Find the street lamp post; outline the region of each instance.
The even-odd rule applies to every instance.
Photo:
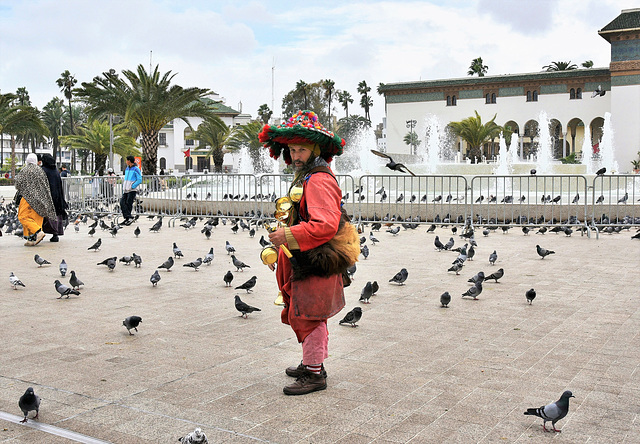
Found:
[[[417,121],[412,119],[413,120],[407,120],[406,123],[406,127],[410,130],[410,134],[412,134],[411,139],[412,154],[416,155],[415,154],[415,134],[414,129],[417,123]]]

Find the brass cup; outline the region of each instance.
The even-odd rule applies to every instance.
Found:
[[[289,197],[291,201],[296,203],[300,201],[302,197],[303,193],[303,187],[299,186],[292,186],[289,192]]]
[[[270,265],[276,263],[278,259],[278,253],[277,249],[273,246],[267,246],[261,251],[260,256],[261,261],[266,265]]]
[[[292,202],[290,198],[288,196],[284,196],[276,200],[275,204],[276,210],[276,212],[283,212],[281,213],[287,212],[287,213],[291,210],[292,206]]]

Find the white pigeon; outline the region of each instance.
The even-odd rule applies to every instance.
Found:
[[[26,287],[19,278],[16,277],[13,272],[11,272],[9,278],[10,283],[13,287],[15,291],[16,290],[18,285],[19,286]]]

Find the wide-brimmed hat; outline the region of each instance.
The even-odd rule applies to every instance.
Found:
[[[345,140],[325,128],[319,121],[317,115],[312,111],[306,110],[304,111],[299,111],[286,121],[278,125],[265,125],[259,135],[259,140],[263,143],[265,147],[269,148],[271,157],[278,159],[282,153],[285,164],[291,164],[291,158],[289,150],[289,144],[316,145],[320,148],[320,157],[324,158],[327,162],[331,162],[333,156],[338,156],[342,154]]]

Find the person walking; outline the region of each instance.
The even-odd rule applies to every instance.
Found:
[[[327,320],[339,312],[345,305],[343,286],[345,282],[346,269],[355,263],[360,252],[358,233],[341,207],[341,191],[329,164],[334,156],[342,154],[345,141],[322,126],[313,111],[300,111],[286,122],[273,126],[265,125],[258,138],[270,151],[271,157],[278,159],[282,153],[285,163],[294,165],[295,175],[289,193],[293,205],[286,226],[270,233],[269,237],[274,246],[286,246],[293,256],[288,258],[284,248],[280,248],[277,264],[268,266],[276,272],[276,279],[285,305],[281,314],[281,321],[291,326],[302,346],[302,360],[300,365],[287,368],[285,374],[296,378],[295,382],[282,388],[285,395],[301,395],[325,389],[327,374],[324,368],[324,361],[328,356],[328,337]]]
[[[48,180],[46,175],[42,168],[37,165],[38,159],[35,153],[30,153],[26,159],[26,163],[16,176],[15,181],[15,186],[17,190],[16,200],[18,204],[18,218],[23,227],[23,235],[26,240],[25,246],[34,246],[41,242],[44,238],[45,234],[42,230],[43,221],[44,217],[56,219],[56,213],[49,186]]]
[[[59,236],[63,235],[65,223],[68,217],[66,211],[68,206],[64,196],[63,186],[61,178],[55,164],[55,160],[51,154],[46,153],[42,155],[42,168],[47,177],[48,182],[51,195],[56,214],[56,218],[52,219],[48,217],[44,219],[42,229],[44,233],[53,234],[49,241],[54,242],[59,242]]]
[[[126,157],[127,168],[126,168],[124,176],[123,189],[123,194],[120,200],[120,204],[123,216],[125,219],[123,223],[125,225],[130,225],[133,221],[132,215],[131,215],[137,192],[136,188],[142,183],[142,177],[140,169],[136,165],[134,156],[130,155]]]

